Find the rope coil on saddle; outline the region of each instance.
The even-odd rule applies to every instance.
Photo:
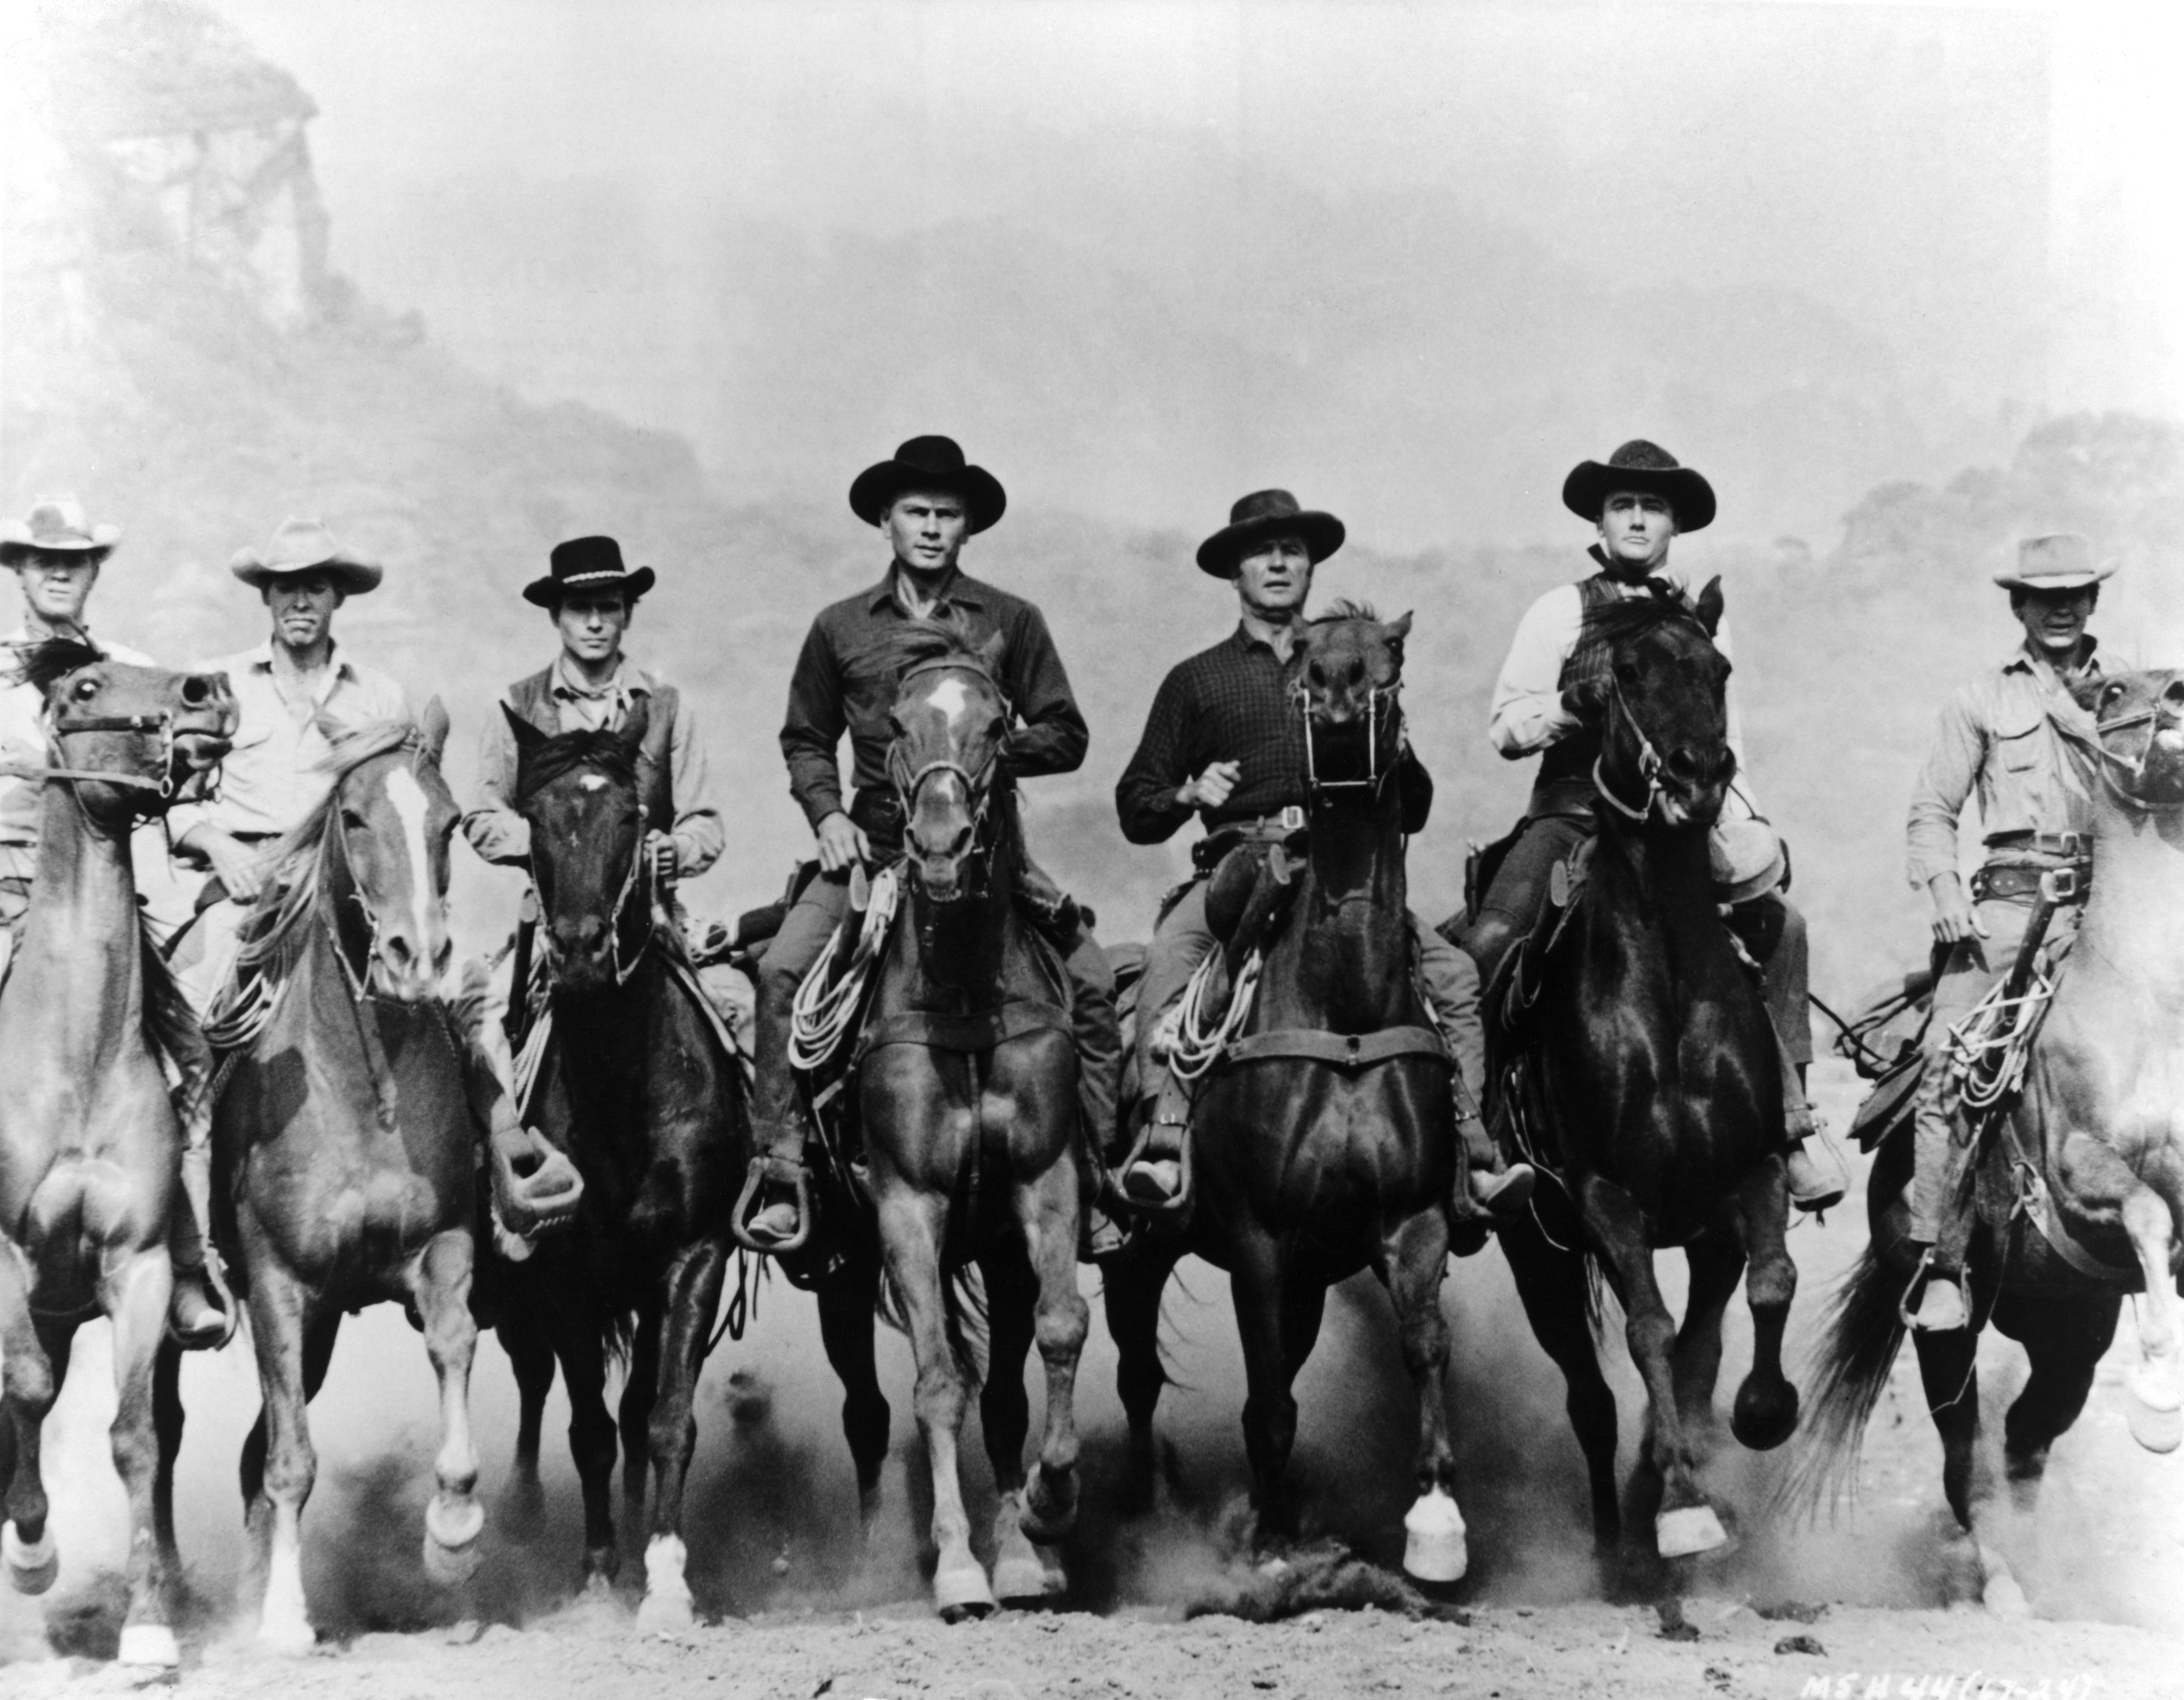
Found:
[[[2039,1017],[2055,990],[2055,983],[2042,966],[2036,966],[2027,987],[2019,996],[2008,996],[2007,984],[1997,984],[1964,1019],[1951,1027],[1945,1045],[1948,1068],[1965,1110],[1975,1114],[1988,1111],[2019,1092],[2029,1060],[2031,1038],[2040,1024]]]
[[[829,983],[828,973],[838,955],[847,922],[838,922],[824,951],[800,984],[793,1003],[787,1056],[791,1069],[808,1074],[822,1068],[832,1059],[856,1026],[871,977],[886,942],[899,900],[900,879],[897,867],[889,866],[872,878],[867,906],[850,962],[838,979]]]
[[[1194,972],[1177,1004],[1162,1023],[1169,1069],[1178,1080],[1188,1085],[1208,1073],[1245,1025],[1251,1013],[1263,962],[1262,951],[1254,948],[1240,966],[1226,1011],[1209,1025],[1205,1008],[1220,960],[1218,950],[1209,954]]]

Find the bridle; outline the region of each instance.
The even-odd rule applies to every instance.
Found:
[[[648,846],[645,825],[641,813],[632,857],[609,913],[609,936],[614,984],[618,989],[627,984],[642,963],[650,948],[655,929],[650,922],[657,905],[657,870]],[[624,955],[624,941],[627,920],[633,909],[646,917],[635,947]],[[553,906],[540,879],[542,898],[549,914]],[[545,930],[549,953],[553,949],[551,928]]]
[[[160,801],[171,800],[180,787],[174,771],[175,734],[173,713],[162,711],[139,715],[64,716],[56,714],[49,721],[49,732],[57,750],[63,737],[101,733],[159,733],[161,739],[159,780],[120,771],[53,765],[34,766],[14,764],[0,765],[0,776],[40,782],[102,783],[125,789],[150,792]]]
[[[1290,695],[1301,716],[1307,796],[1316,803],[1325,794],[1361,789],[1376,799],[1396,766],[1395,753],[1401,745],[1395,727],[1400,723],[1401,680],[1369,687],[1367,694],[1367,772],[1363,778],[1349,779],[1324,778],[1319,773],[1312,694],[1301,677],[1290,687]],[[1381,732],[1384,718],[1390,727],[1384,739]]]
[[[886,766],[906,824],[915,810],[916,798],[924,783],[937,775],[953,775],[961,782],[972,811],[972,840],[966,860],[983,859],[993,848],[988,828],[1001,741],[995,739],[983,762],[974,771],[950,755],[938,756],[911,771],[900,736],[889,746]],[[1006,693],[987,669],[974,660],[961,656],[929,660],[910,666],[899,677],[897,692],[918,675],[940,672],[967,672],[983,681],[999,700],[1004,726],[1013,718]]]
[[[1617,796],[1602,768],[1607,751],[1606,740],[1594,762],[1592,777],[1596,792],[1616,811],[1633,822],[1643,822],[1652,817],[1664,789],[1660,778],[1664,765],[1658,750],[1629,704],[1618,681],[1610,670],[1610,705],[1630,727],[1639,748],[1639,774],[1648,788],[1642,806],[1632,807]]]
[[[339,811],[341,793],[355,770],[343,775],[330,799],[326,828],[352,889],[348,896],[362,917],[365,935],[365,947],[361,967],[351,963],[334,917],[329,911],[326,922],[337,957],[342,965],[353,999],[360,1005],[370,996],[370,975],[382,961],[381,930],[376,911],[359,882],[348,859],[345,835]],[[394,748],[409,753],[412,774],[417,772],[427,757],[427,749],[422,736],[414,733]],[[418,877],[425,877],[426,870],[417,870]]]
[[[2165,692],[2145,708],[2096,723],[2093,750],[2103,763],[2098,769],[2104,786],[2123,807],[2141,813],[2152,813],[2179,805],[2156,804],[2139,797],[2131,788],[2142,783],[2163,724],[2184,722],[2184,716],[2167,712]],[[2142,724],[2148,728],[2135,757],[2126,757],[2109,749],[2104,740],[2111,733],[2128,730]],[[2109,771],[2110,763],[2124,772],[2129,784],[2120,783]]]

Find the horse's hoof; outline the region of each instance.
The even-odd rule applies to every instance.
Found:
[[[1031,1551],[1002,1554],[997,1560],[992,1577],[993,1593],[1002,1605],[1030,1605],[1040,1603],[1067,1593],[1067,1578],[1058,1557],[1042,1547],[1035,1547]]]
[[[316,1645],[316,1633],[307,1621],[298,1620],[278,1623],[262,1622],[256,1638],[256,1645],[264,1652],[283,1657],[302,1657],[313,1652]]]
[[[2159,1454],[2175,1451],[2184,1440],[2184,1395],[2176,1375],[2168,1369],[2142,1366],[2131,1372],[2127,1380],[2126,1417],[2131,1436],[2144,1449]]]
[[[1019,1524],[1028,1539],[1043,1547],[1056,1544],[1074,1530],[1078,1512],[1078,1479],[1073,1470],[1052,1474],[1042,1468],[1037,1471],[1024,1501]]]
[[[640,1635],[675,1635],[689,1631],[695,1625],[694,1611],[686,1587],[678,1593],[665,1589],[658,1591],[648,1591],[639,1603],[635,1624]]]
[[[1982,1602],[1987,1610],[1997,1617],[2014,1621],[2029,1619],[2031,1614],[2030,1605],[2021,1587],[2014,1576],[2004,1570],[1987,1577],[1981,1591]]]
[[[1451,1583],[1462,1579],[1468,1567],[1465,1524],[1454,1499],[1436,1487],[1415,1502],[1405,1518],[1407,1541],[1402,1569],[1412,1577],[1428,1583]]]
[[[1730,1430],[1740,1444],[1750,1450],[1762,1452],[1781,1446],[1795,1431],[1799,1413],[1799,1396],[1796,1388],[1786,1381],[1775,1386],[1761,1388],[1748,1377],[1734,1402]]]
[[[1718,1550],[1728,1544],[1728,1536],[1711,1506],[1703,1505],[1660,1513],[1655,1519],[1657,1552],[1663,1559],[1686,1557]]]
[[[944,1565],[935,1572],[933,1586],[934,1601],[943,1620],[952,1624],[987,1614],[994,1609],[997,1603],[983,1568],[971,1558],[952,1565]]]
[[[120,1632],[118,1661],[123,1666],[163,1669],[172,1669],[180,1664],[179,1647],[171,1628],[163,1624],[125,1625]]]
[[[447,1588],[460,1586],[471,1580],[478,1569],[482,1558],[475,1544],[452,1548],[440,1542],[428,1531],[421,1545],[422,1567],[428,1580],[437,1587]]]
[[[3,1558],[11,1586],[19,1593],[35,1596],[47,1592],[57,1578],[58,1565],[58,1547],[49,1526],[36,1543],[22,1543],[12,1521],[0,1526],[0,1558]]]
[[[474,1497],[436,1494],[427,1505],[425,1520],[429,1539],[452,1552],[464,1550],[476,1542],[484,1526],[485,1513],[482,1506]]]
[[[644,1634],[675,1634],[688,1630],[695,1625],[692,1599],[686,1579],[687,1548],[680,1537],[666,1535],[653,1536],[645,1552],[646,1585],[637,1617],[638,1630]]]

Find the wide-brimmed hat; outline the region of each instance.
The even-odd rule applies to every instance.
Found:
[[[276,578],[309,572],[325,575],[344,595],[358,595],[374,590],[381,582],[383,571],[378,563],[343,550],[322,521],[293,518],[284,521],[264,550],[247,547],[232,556],[230,571],[245,583],[261,589]]]
[[[1250,544],[1273,535],[1295,535],[1304,542],[1309,558],[1315,565],[1340,549],[1347,534],[1343,522],[1329,512],[1303,510],[1290,491],[1276,488],[1251,493],[1232,504],[1229,523],[1205,540],[1196,552],[1197,564],[1206,573],[1228,580],[1236,577],[1240,562]]]
[[[1562,495],[1567,509],[1591,523],[1599,522],[1607,498],[1618,490],[1654,494],[1669,501],[1678,532],[1695,532],[1709,525],[1716,515],[1716,499],[1708,482],[1694,469],[1681,465],[1672,454],[1647,440],[1635,438],[1618,447],[1605,463],[1585,460],[1568,474]]]
[[[896,498],[905,492],[921,489],[944,490],[961,495],[965,502],[968,532],[976,533],[994,524],[1005,512],[1006,498],[1001,483],[983,467],[967,464],[958,443],[944,435],[915,437],[900,444],[892,458],[867,467],[852,483],[848,498],[853,511],[868,524],[879,525]]]
[[[526,600],[543,607],[554,607],[571,592],[622,591],[632,601],[649,591],[657,580],[650,566],[627,571],[617,540],[604,535],[580,538],[560,543],[549,554],[549,573],[526,586],[521,594]]]
[[[1709,835],[1709,862],[1717,903],[1738,904],[1767,893],[1782,883],[1786,870],[1786,856],[1780,837],[1766,821],[1752,817],[1719,820]]]
[[[1995,583],[2012,590],[2064,592],[2086,588],[2103,582],[2115,571],[2115,561],[2096,562],[2090,538],[2079,532],[2062,532],[2024,538],[2017,545],[2015,565],[1994,574]]]
[[[122,535],[120,527],[109,523],[90,524],[82,504],[72,494],[36,497],[25,519],[0,521],[0,565],[14,565],[34,551],[88,555],[100,560],[115,546]]]

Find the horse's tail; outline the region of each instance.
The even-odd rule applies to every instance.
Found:
[[[1841,1283],[1830,1307],[1818,1359],[1813,1401],[1803,1423],[1798,1455],[1779,1494],[1786,1508],[1811,1514],[1841,1497],[1853,1486],[1863,1435],[1885,1388],[1907,1331],[1899,1313],[1903,1279],[1869,1246]]]
[[[961,1374],[973,1392],[983,1385],[989,1365],[990,1329],[989,1307],[982,1271],[974,1264],[967,1264],[943,1279],[941,1286],[945,1334]],[[875,1310],[882,1323],[908,1337],[911,1332],[907,1307],[893,1274],[883,1269]]]

